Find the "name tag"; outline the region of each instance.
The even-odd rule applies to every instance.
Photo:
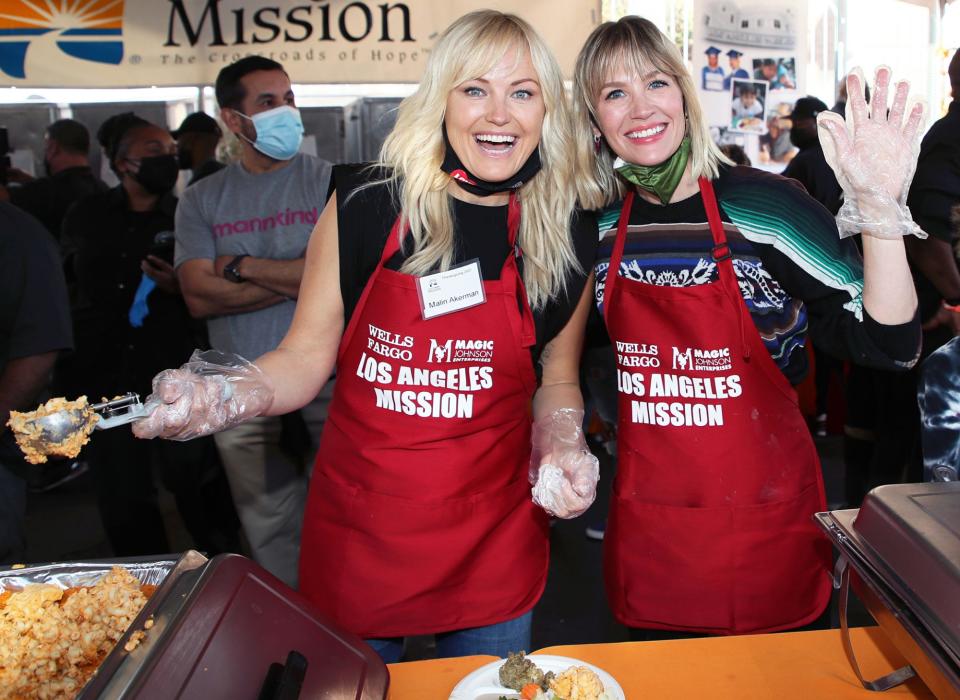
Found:
[[[445,271],[421,277],[417,279],[422,318],[426,320],[476,306],[486,301],[479,261],[475,260]]]

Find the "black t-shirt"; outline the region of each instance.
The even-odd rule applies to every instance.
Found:
[[[950,105],[947,115],[932,125],[922,142],[916,169],[908,195],[907,204],[917,224],[930,236],[953,245],[957,237],[957,225],[953,208],[960,206],[960,101],[954,100]],[[914,279],[919,301],[921,318],[928,319],[938,311],[943,296],[935,285],[914,267]],[[949,335],[941,333],[942,329],[936,329],[925,334],[924,347],[935,347],[948,339]]]
[[[364,165],[334,166],[332,183],[337,193],[341,293],[343,298],[345,318],[348,322],[367,282],[379,263],[387,237],[397,217],[399,209],[387,185],[379,184],[357,190],[362,184],[380,179],[382,172],[372,172]],[[455,245],[454,264],[478,259],[484,280],[499,280],[502,267],[512,250],[508,244],[507,205],[491,207],[469,203],[452,198],[455,224]],[[598,239],[596,219],[592,213],[578,212],[571,225],[571,233],[576,257],[582,269],[569,271],[565,292],[533,312],[537,338],[532,352],[535,362],[543,349],[565,326],[578,302],[593,261]],[[387,262],[386,268],[398,271],[406,257],[402,250]]]
[[[0,202],[0,371],[12,360],[70,348],[72,344],[71,323],[65,283],[55,242],[46,234],[38,221],[12,205]],[[0,434],[0,461],[10,466],[22,463],[9,430],[1,429]]]
[[[69,310],[64,280],[55,243],[47,236],[34,218],[8,204],[0,203],[0,369],[11,360],[68,348],[72,345]]]
[[[89,167],[84,166],[65,169],[54,175],[37,179],[27,183],[20,187],[10,189],[11,202],[39,219],[55,238],[59,239],[62,222],[67,211],[73,203],[86,196],[107,190],[107,186],[96,178]]]
[[[227,165],[214,159],[212,159],[205,162],[193,170],[191,179],[189,181],[188,186],[192,185],[206,177],[220,171],[226,167]]]
[[[925,232],[947,242],[952,242],[954,226],[951,222],[951,210],[960,203],[960,101],[955,100],[951,103],[946,116],[936,122],[923,139],[916,170],[911,186],[907,203],[917,223]]]
[[[826,161],[822,148],[819,144],[802,149],[790,162],[782,174],[785,177],[796,179],[802,184],[810,196],[820,202],[831,214],[836,215],[842,205],[843,199],[843,192],[832,169]]]

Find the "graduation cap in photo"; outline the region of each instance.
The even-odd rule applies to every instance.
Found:
[[[743,53],[734,49],[729,49],[725,55],[730,58],[740,58],[743,54]]]
[[[719,55],[721,52],[721,50],[714,46],[709,46],[705,51],[704,53],[708,55]]]

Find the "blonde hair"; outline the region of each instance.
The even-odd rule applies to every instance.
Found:
[[[690,164],[693,177],[717,178],[720,163],[732,164],[712,139],[697,96],[694,83],[675,44],[649,20],[635,16],[626,16],[615,22],[605,22],[594,30],[579,53],[575,69],[573,95],[573,115],[577,146],[578,192],[582,206],[592,209],[601,208],[623,197],[626,185],[614,172],[613,165],[616,155],[603,141],[598,155],[594,143],[594,129],[597,125],[596,102],[602,86],[618,68],[622,67],[640,77],[655,71],[671,76],[676,82],[682,93],[687,121],[687,133],[691,142]]]
[[[523,50],[528,50],[537,74],[546,110],[539,145],[542,170],[518,190],[522,213],[518,239],[524,255],[523,277],[531,308],[542,308],[547,300],[565,291],[567,272],[580,269],[569,231],[576,199],[573,171],[574,149],[573,133],[561,73],[549,49],[527,23],[516,16],[486,9],[462,16],[447,28],[431,53],[418,89],[399,105],[396,124],[381,149],[378,165],[393,169],[388,179],[402,211],[401,232],[409,225],[413,240],[413,251],[401,268],[403,272],[420,276],[436,269],[448,269],[454,257],[454,222],[447,189],[451,177],[440,169],[444,154],[442,131],[448,94],[460,83],[486,74],[513,51],[520,61]]]

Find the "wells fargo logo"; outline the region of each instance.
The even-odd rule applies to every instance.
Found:
[[[0,0],[0,71],[14,78],[26,78],[25,65],[27,52],[31,45],[54,43],[58,50],[72,57],[97,63],[120,64],[123,57],[122,33],[124,0]]]

